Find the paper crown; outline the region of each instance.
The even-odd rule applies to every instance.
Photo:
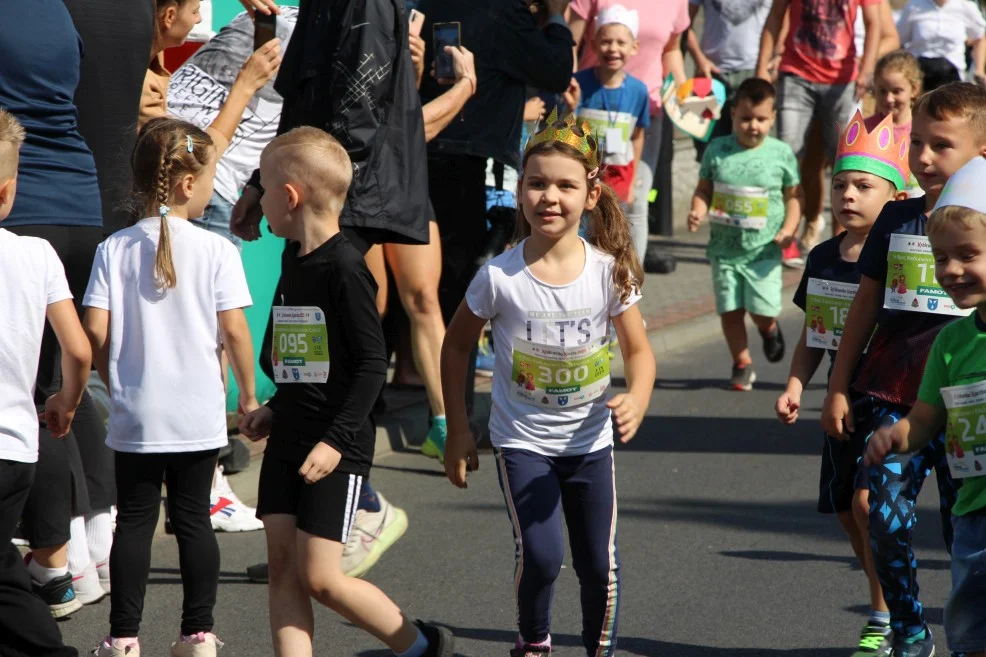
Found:
[[[946,206],[956,206],[968,208],[986,214],[986,194],[983,189],[986,178],[986,160],[982,157],[975,157],[948,179],[933,210]]]
[[[604,25],[617,24],[626,26],[630,31],[634,39],[638,38],[639,28],[639,13],[635,10],[631,10],[621,5],[617,4],[604,9],[598,13],[595,19],[594,26],[596,34]]]
[[[574,114],[570,114],[563,120],[559,120],[557,106],[548,117],[545,128],[531,137],[525,149],[525,154],[537,145],[547,142],[561,142],[573,147],[579,151],[586,159],[590,167],[594,169],[599,166],[598,144],[592,135],[591,127],[587,122],[583,122],[580,128],[583,134],[579,135],[574,129],[576,125],[576,119]]]
[[[863,171],[883,178],[894,184],[898,190],[904,190],[909,177],[908,154],[909,140],[905,138],[899,141],[894,140],[892,115],[888,115],[871,131],[867,130],[861,112],[857,109],[844,132],[840,134],[833,173],[849,170]]]

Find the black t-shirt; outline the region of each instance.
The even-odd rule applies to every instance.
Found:
[[[860,274],[856,263],[846,261],[842,259],[840,247],[845,235],[844,233],[819,244],[810,251],[805,264],[804,272],[793,299],[794,304],[802,310],[806,311],[808,282],[811,278],[843,283],[858,284],[860,280]],[[836,351],[829,348],[828,354],[834,360]]]
[[[372,463],[376,432],[370,414],[385,381],[388,365],[383,334],[375,301],[377,286],[362,256],[340,232],[308,255],[298,256],[298,244],[290,243],[282,255],[282,271],[273,302],[274,307],[315,307],[314,319],[325,321],[325,333],[330,361],[328,378],[325,383],[306,383],[282,356],[275,365],[272,350],[274,336],[273,313],[266,330],[261,355],[261,366],[277,385],[277,391],[268,404],[275,413],[267,453],[278,458],[301,461],[319,440],[341,451],[342,457],[336,471],[366,476]]]
[[[859,391],[891,403],[910,407],[914,404],[927,358],[935,338],[942,327],[956,318],[941,315],[887,309],[882,307],[878,316],[878,327],[870,343],[868,352],[859,368],[854,387]],[[886,286],[890,238],[891,234],[926,235],[927,217],[924,212],[924,198],[918,198],[887,203],[868,236],[857,265],[860,273]]]

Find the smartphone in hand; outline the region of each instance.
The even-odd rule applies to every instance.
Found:
[[[433,39],[435,58],[435,75],[439,83],[450,84],[454,81],[455,75],[452,56],[444,51],[446,46],[460,47],[461,43],[461,24],[457,22],[434,23],[433,30]]]
[[[276,14],[267,15],[257,11],[254,16],[254,43],[253,48],[256,50],[276,37],[277,18]]]
[[[416,36],[420,36],[425,19],[425,15],[421,12],[415,9],[412,9],[409,16],[409,34]]]

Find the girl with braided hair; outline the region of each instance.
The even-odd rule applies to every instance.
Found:
[[[167,483],[167,509],[178,541],[184,597],[180,635],[170,650],[173,657],[211,657],[220,645],[212,631],[219,571],[219,550],[210,521],[210,489],[219,449],[227,443],[224,387],[219,354],[224,346],[240,388],[240,406],[245,412],[256,408],[252,342],[242,308],[252,305],[239,255],[230,241],[191,224],[187,219],[200,216],[212,194],[217,154],[210,135],[190,124],[176,119],[162,118],[150,120],[139,133],[132,157],[134,225],[111,236],[98,247],[83,304],[87,309],[83,324],[94,349],[94,365],[112,394],[107,444],[114,450],[118,506],[117,531],[110,558],[112,586],[109,634],[94,652],[101,657],[123,655],[139,657],[138,633],[150,564],[151,544],[159,512],[162,481]]]

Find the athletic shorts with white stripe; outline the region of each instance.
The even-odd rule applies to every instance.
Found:
[[[314,484],[308,485],[298,471],[302,463],[264,455],[259,481],[257,517],[262,519],[264,515],[283,514],[296,516],[296,528],[312,535],[346,544],[354,520],[363,482],[363,476],[335,471]]]

